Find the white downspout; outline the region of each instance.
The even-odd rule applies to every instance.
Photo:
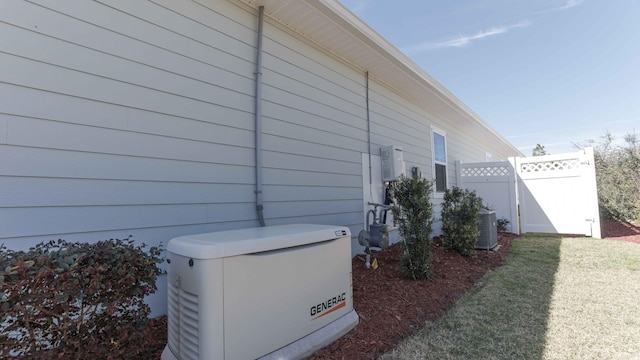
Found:
[[[260,226],[264,228],[265,222],[263,212],[263,202],[262,195],[263,191],[262,176],[262,125],[261,121],[262,113],[261,107],[262,91],[262,46],[263,34],[264,12],[264,6],[259,6],[258,31],[256,65],[255,100],[255,149],[256,181],[256,188],[255,192],[256,196],[256,209]]]
[[[372,166],[371,143],[371,126],[370,119],[369,96],[369,73],[367,70],[366,75],[365,93],[366,107],[367,133],[368,149],[368,159],[369,175],[369,179],[370,199],[373,199],[372,182]]]

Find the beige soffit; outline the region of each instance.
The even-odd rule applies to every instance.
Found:
[[[266,15],[339,57],[359,68],[403,94],[430,113],[469,131],[483,133],[501,140],[506,151],[522,155],[519,151],[469,108],[404,54],[340,3],[334,0],[235,0],[256,8],[264,6]]]

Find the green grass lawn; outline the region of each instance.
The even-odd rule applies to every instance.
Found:
[[[381,357],[383,359],[622,359],[640,359],[640,246],[636,244],[606,240],[527,235],[515,241],[506,264],[485,276],[477,288],[463,296],[447,314],[435,322],[426,324],[424,329],[404,342],[395,350]]]

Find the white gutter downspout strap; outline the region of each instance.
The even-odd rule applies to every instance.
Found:
[[[265,222],[263,212],[263,207],[262,190],[263,186],[262,181],[262,141],[261,137],[262,133],[261,115],[262,81],[262,46],[263,34],[264,12],[264,6],[259,6],[258,31],[256,65],[255,102],[255,142],[256,188],[255,192],[256,196],[256,209],[260,226],[264,228]]]

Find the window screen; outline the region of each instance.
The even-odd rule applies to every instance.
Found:
[[[445,191],[447,187],[446,180],[446,166],[441,164],[435,164],[436,184],[436,192],[443,192]]]
[[[441,162],[446,163],[446,156],[445,137],[442,135],[434,132],[434,158],[436,162]]]
[[[436,193],[440,193],[444,192],[447,188],[447,165],[446,142],[446,136],[444,132],[440,133],[433,129],[433,154],[434,166],[435,188]]]

